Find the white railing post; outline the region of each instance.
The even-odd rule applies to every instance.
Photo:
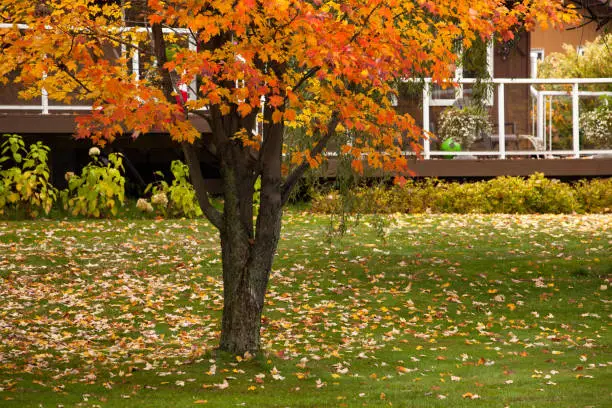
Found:
[[[132,73],[135,74],[136,79],[138,82],[140,75],[140,66],[139,55],[138,44],[135,44],[132,59]]]
[[[505,92],[504,83],[500,83],[498,86],[498,131],[499,153],[500,159],[506,159],[505,133]]]
[[[42,114],[46,115],[49,114],[49,97],[48,93],[44,87],[42,87],[41,90],[41,104]],[[43,76],[43,80],[48,76],[44,72]]]
[[[429,160],[430,158],[430,141],[428,135],[429,130],[430,132],[430,97],[429,93],[430,87],[430,83],[427,81],[425,81],[422,95],[423,99],[422,113],[423,121],[423,130],[425,134],[424,136],[423,145],[424,159]]]
[[[580,158],[579,129],[579,87],[578,83],[573,83],[572,92],[572,143],[574,155],[574,158]]]
[[[189,87],[188,94],[189,92],[189,100],[196,100],[197,98],[197,82],[196,77],[194,77]],[[189,50],[193,52],[197,52],[197,43],[193,36],[189,36],[188,42],[189,40],[188,46]]]
[[[548,142],[550,150],[552,150],[552,140],[553,120],[553,97],[551,94],[548,98],[549,104],[548,133]],[[546,144],[544,144],[545,149],[546,151]]]
[[[544,120],[545,110],[544,97],[541,90],[537,90],[537,113],[536,111],[537,118],[537,132],[536,136],[539,141],[544,144],[545,142],[545,134],[544,129],[545,125]]]
[[[538,76],[538,71],[537,66],[538,60],[537,56],[533,55],[531,55],[530,58],[530,77],[533,78],[537,78]]]

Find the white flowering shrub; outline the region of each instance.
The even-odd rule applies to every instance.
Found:
[[[141,198],[137,200],[136,208],[141,211],[147,213],[151,213],[155,210],[154,209],[151,203],[145,199]]]
[[[580,118],[581,130],[583,134],[584,142],[589,146],[597,148],[612,148],[612,104],[607,101],[595,109],[581,113]]]
[[[152,195],[151,200],[151,204],[164,208],[168,207],[168,199],[167,195],[164,191],[160,191],[155,194]]]
[[[174,177],[171,185],[164,180],[149,184],[145,190],[145,193],[152,192],[150,204],[154,210],[165,216],[185,217],[189,218],[198,217],[203,214],[196,199],[195,191],[189,180],[189,171],[187,165],[178,160],[171,162],[171,171]],[[160,172],[155,173],[162,178],[165,176]]]
[[[440,116],[438,124],[438,136],[440,140],[453,139],[455,142],[460,143],[463,148],[467,148],[483,133],[491,133],[491,125],[487,113],[476,107],[465,107],[463,108],[451,107],[444,110]]]

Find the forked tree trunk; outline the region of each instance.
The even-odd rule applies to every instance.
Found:
[[[243,157],[244,149],[233,146],[223,151],[221,155],[221,172],[223,180],[224,198],[223,225],[220,232],[221,240],[223,269],[224,301],[220,345],[220,349],[236,354],[240,354],[257,352],[260,347],[260,337],[261,319],[269,277],[280,234],[282,210],[281,194],[280,151],[275,151],[260,173],[261,179],[260,205],[256,225],[253,225],[253,197],[255,178],[253,170],[239,157]],[[271,131],[268,137],[275,137]]]
[[[231,114],[223,114],[218,107],[213,105],[210,109],[209,123],[212,130],[212,143],[220,162],[224,198],[223,215],[214,209],[208,199],[195,146],[184,143],[183,148],[198,201],[205,215],[220,232],[222,252],[224,301],[220,345],[220,349],[236,354],[259,351],[260,345],[260,335],[261,319],[270,272],[279,239],[282,213],[281,172],[283,125],[272,120],[272,109],[267,109],[264,114],[265,138],[258,153],[254,155],[252,151],[233,138],[240,129],[253,129],[258,110],[244,117],[235,111]],[[161,24],[153,24],[152,29],[154,51],[163,81],[163,90],[169,101],[173,100],[173,86],[170,74],[164,67],[166,60],[166,46]],[[254,185],[257,177],[261,177],[260,207],[255,229],[253,225],[253,199]],[[212,48],[231,39],[231,35],[218,35],[207,45]],[[234,82],[230,81],[226,86],[231,87]]]
[[[261,231],[257,241],[247,235],[240,219],[230,219],[225,213],[225,227],[221,235],[223,274],[224,300],[220,345],[220,349],[236,354],[243,354],[248,351],[252,353],[258,351],[260,346],[260,340],[261,318],[265,300],[266,291],[280,231],[280,224],[281,210],[279,206],[271,218],[277,220],[261,227],[265,231]]]

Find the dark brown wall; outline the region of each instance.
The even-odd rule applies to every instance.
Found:
[[[517,33],[518,41],[504,45],[502,44],[495,47],[494,66],[494,78],[529,78],[530,74],[530,42],[531,38],[529,33]],[[505,85],[505,122],[514,124],[518,134],[526,134],[530,133],[530,108],[529,85]],[[494,104],[491,111],[495,123],[497,123],[497,90],[496,88]],[[509,127],[506,127],[506,132],[510,132]]]
[[[515,42],[506,45],[498,44],[494,50],[494,78],[528,78],[530,74],[530,60],[529,56],[530,42],[530,33],[521,33]],[[505,123],[514,123],[517,134],[530,134],[530,110],[529,85],[505,85]],[[422,95],[409,98],[399,98],[398,111],[411,114],[420,126],[422,126]],[[430,107],[430,127],[435,131],[437,120],[444,107]],[[497,108],[497,90],[494,94],[494,104],[490,108],[491,123],[497,124],[498,113]],[[511,132],[511,128],[507,125],[506,133]]]

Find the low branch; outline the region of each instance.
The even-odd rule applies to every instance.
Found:
[[[201,171],[199,158],[195,147],[192,143],[184,142],[181,144],[190,173],[190,178],[195,190],[197,199],[201,209],[206,217],[217,229],[221,230],[223,225],[223,216],[217,209],[213,207],[210,201],[205,184],[203,176]]]

